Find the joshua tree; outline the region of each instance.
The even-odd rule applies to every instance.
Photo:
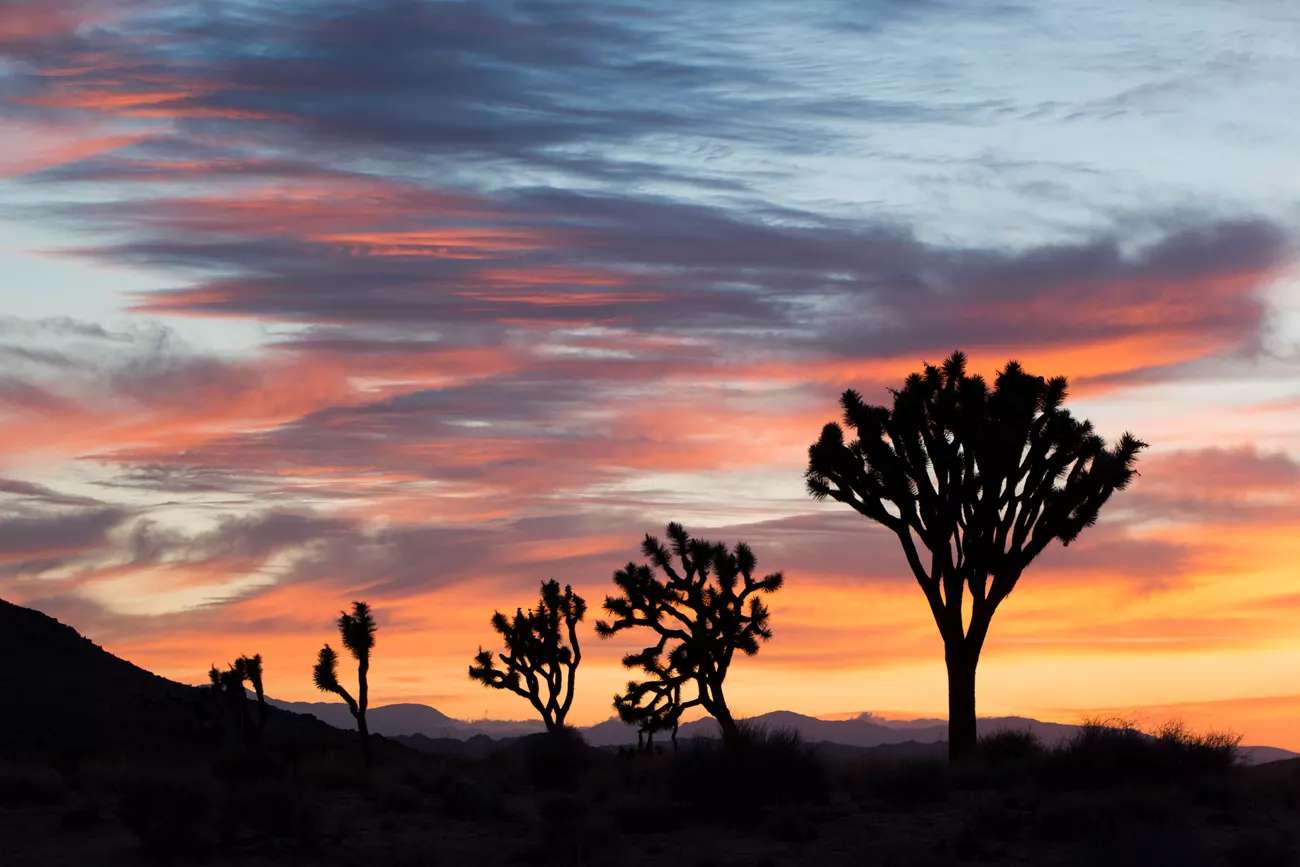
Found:
[[[343,644],[358,662],[358,693],[355,699],[337,679],[337,654],[328,643],[321,648],[313,672],[314,684],[322,691],[335,693],[343,699],[356,722],[361,741],[363,757],[367,766],[372,762],[366,717],[368,701],[368,673],[371,651],[374,646],[376,626],[367,602],[353,602],[352,612],[341,612],[337,624]]]
[[[518,608],[512,619],[498,611],[492,617],[491,624],[504,640],[506,652],[496,653],[480,648],[468,670],[469,677],[488,687],[508,690],[528,700],[540,715],[548,731],[553,732],[562,729],[573,700],[578,666],[581,660],[581,652],[576,629],[586,612],[586,602],[566,584],[562,592],[557,580],[542,581],[538,606],[525,612]],[[497,668],[498,660],[504,668]]]
[[[1065,377],[1046,379],[1028,374],[1015,362],[1009,362],[989,389],[982,377],[967,374],[964,354],[956,352],[939,367],[930,365],[908,377],[901,389],[893,392],[893,408],[865,404],[858,393],[848,389],[842,397],[844,420],[857,437],[848,443],[841,425],[828,423],[810,449],[806,482],[812,497],[837,499],[893,532],[927,601],[944,643],[949,685],[949,746],[952,759],[966,754],[976,743],[975,676],[979,655],[995,610],[1014,588],[1029,563],[1055,538],[1067,545],[1095,521],[1104,502],[1133,479],[1137,454],[1146,445],[1127,433],[1110,449],[1086,421],[1075,419],[1062,405],[1068,389]],[[968,589],[972,599],[963,614],[963,594]]]
[[[603,606],[613,620],[597,622],[597,632],[604,638],[631,627],[649,627],[657,636],[655,643],[623,658],[627,668],[639,668],[650,676],[646,681],[629,683],[627,692],[614,698],[621,718],[637,720],[640,714],[674,728],[683,711],[698,705],[715,717],[726,745],[738,746],[740,733],[724,695],[724,682],[736,649],[749,656],[758,653],[760,642],[770,639],[769,612],[757,594],[774,592],[782,586],[783,576],[779,572],[755,579],[756,557],[744,542],[729,551],[725,545],[689,537],[681,525],[671,522],[666,529],[671,548],[666,548],[655,538],[647,535],[641,548],[651,565],[630,564],[613,575],[622,595],[607,597]],[[696,696],[681,702],[681,688],[694,684]]]
[[[241,656],[225,671],[220,671],[215,665],[211,667],[209,674],[212,690],[225,705],[227,714],[238,728],[245,746],[251,749],[260,747],[261,734],[265,726],[267,715],[267,709],[262,680],[262,657],[258,654],[253,657]],[[252,683],[258,707],[256,719],[249,716],[246,698],[246,683]]]
[[[629,680],[625,694],[615,696],[614,703],[620,720],[637,727],[638,750],[649,752],[653,750],[654,737],[658,732],[668,731],[675,752],[678,745],[677,738],[682,710],[681,703],[682,685],[691,679],[687,676],[681,676],[656,662],[653,678],[639,682]]]

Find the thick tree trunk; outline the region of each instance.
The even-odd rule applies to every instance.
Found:
[[[370,767],[372,763],[371,745],[369,740],[368,727],[364,713],[357,718],[358,728],[358,732],[361,742],[363,758],[366,767]]]
[[[727,707],[723,705],[715,710],[713,714],[719,727],[724,746],[730,749],[736,749],[740,744],[741,737],[739,727]]]
[[[971,754],[977,745],[976,703],[975,695],[977,655],[964,648],[959,647],[949,649],[946,654],[948,677],[949,718],[949,761],[956,761]]]

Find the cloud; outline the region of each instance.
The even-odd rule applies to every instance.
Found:
[[[1142,478],[1131,503],[1140,515],[1208,525],[1300,523],[1300,464],[1287,453],[1265,451],[1252,444],[1172,451],[1151,456],[1142,469]]]
[[[304,4],[9,3],[0,30],[3,174],[15,217],[58,239],[41,252],[143,274],[118,301],[128,325],[0,317],[1,587],[162,663],[202,674],[211,654],[261,649],[297,684],[336,607],[361,594],[376,600],[407,677],[428,650],[481,640],[486,612],[527,599],[541,576],[575,582],[595,602],[643,535],[684,512],[697,533],[752,543],[764,567],[787,572],[775,659],[809,672],[821,665],[861,666],[864,620],[881,659],[935,659],[933,631],[892,538],[848,511],[813,511],[799,484],[804,451],[848,384],[880,394],[919,364],[964,347],[984,373],[1016,356],[1036,371],[1068,374],[1089,399],[1155,380],[1222,372],[1225,357],[1253,358],[1276,320],[1268,297],[1294,258],[1293,228],[1231,178],[1197,203],[1136,183],[1125,160],[1158,147],[1127,127],[1097,149],[1079,129],[1107,130],[1109,112],[1164,110],[1188,81],[1212,95],[1224,78],[1167,76],[1150,57],[1052,56],[1051,68],[1073,69],[1088,97],[1008,86],[1000,63],[979,62],[990,20],[1050,33],[1049,11],[962,3],[811,3],[795,20],[774,3],[653,9],[646,5],[318,0]],[[1141,480],[1074,546],[1050,549],[1032,568],[1001,628],[1010,648],[1217,646],[1268,631],[1250,617],[1152,609],[1225,573],[1223,549],[1245,550],[1295,524],[1295,462],[1288,454],[1224,446],[1144,457]],[[180,338],[221,328],[237,319],[248,345],[210,351]],[[1204,531],[1220,520],[1238,522],[1237,542]],[[939,21],[953,37],[938,49],[927,26]]]

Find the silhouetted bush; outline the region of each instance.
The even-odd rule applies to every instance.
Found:
[[[767,731],[761,727],[740,723],[739,737],[731,749],[717,742],[698,741],[676,755],[671,765],[672,791],[700,810],[698,814],[703,819],[715,818],[741,823],[760,820],[763,807],[801,803],[823,803],[829,798],[829,779],[821,761],[794,730]]]
[[[627,834],[650,834],[671,833],[682,829],[686,811],[667,797],[623,795],[608,799],[606,806],[620,832]]]
[[[337,750],[330,750],[309,753],[300,758],[297,764],[297,775],[304,785],[326,789],[352,789],[363,788],[369,784],[369,777],[363,764],[363,760],[353,754]]]
[[[222,807],[222,838],[226,844],[249,837],[270,838],[293,841],[297,847],[311,848],[317,839],[321,825],[318,808],[312,794],[281,781],[259,781],[254,783],[227,787]]]
[[[419,790],[409,784],[396,780],[381,780],[372,785],[372,796],[385,814],[400,814],[414,812],[422,807],[423,797]]]
[[[558,790],[569,791],[575,789],[590,763],[590,749],[576,729],[565,727],[550,732],[529,736],[525,740],[525,759],[529,782],[536,789],[545,791]]]
[[[865,762],[855,767],[845,782],[850,795],[858,802],[878,808],[893,810],[908,810],[942,803],[950,798],[952,787],[951,773],[947,763],[937,758]]]
[[[1074,737],[1050,753],[1044,768],[1045,780],[1056,785],[1090,787],[1138,783],[1164,783],[1186,780],[1204,774],[1225,772],[1236,764],[1238,738],[1222,734],[1196,735],[1177,724],[1165,725],[1153,735],[1145,733],[1132,724],[1121,721],[1087,721]]]
[[[483,780],[467,776],[457,775],[450,778],[442,794],[441,803],[441,812],[452,818],[466,820],[484,820],[501,818],[505,808],[501,793]]]
[[[143,774],[123,781],[117,812],[123,824],[138,838],[141,849],[146,855],[163,860],[204,857],[216,843],[217,829],[213,795],[206,781],[156,775]]]
[[[1024,762],[1040,758],[1045,751],[1041,742],[1030,730],[1005,730],[979,739],[977,751],[978,757],[988,762],[998,763],[1003,762]]]

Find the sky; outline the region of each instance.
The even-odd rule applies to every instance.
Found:
[[[947,705],[941,642],[892,537],[839,504],[812,502],[803,486],[807,450],[849,386],[880,403],[906,374],[961,348],[985,375],[1016,358],[1034,373],[1070,377],[1070,407],[1112,439],[1128,429],[1150,443],[1136,480],[1072,546],[1046,550],[996,616],[979,670],[979,712],[1071,721],[1098,715],[1239,731],[1248,741],[1300,748],[1300,170],[1300,8],[1288,0],[1021,3],[947,0],[774,3],[575,2],[0,0],[0,596],[56,615],[117,654],[170,678],[201,683],[210,664],[260,651],[271,696],[318,699],[308,672],[341,607],[368,599],[379,621],[371,704],[423,701],[457,717],[527,717],[521,700],[471,683],[464,672],[479,645],[491,645],[490,613],[532,603],[541,578],[571,582],[596,610],[643,537],[676,519],[697,535],[754,547],[761,571],[783,570],[787,585],[771,598],[773,639],[729,676],[733,710],[942,715]],[[606,719],[634,637],[600,641],[588,623],[573,722]]]

